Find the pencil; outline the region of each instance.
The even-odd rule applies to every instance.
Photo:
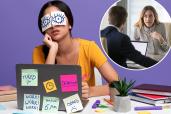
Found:
[[[113,105],[113,103],[109,100],[105,98],[104,97],[104,101],[105,101],[111,105]]]

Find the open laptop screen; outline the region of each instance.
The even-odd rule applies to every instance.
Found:
[[[135,49],[139,51],[139,53],[140,51],[142,55],[146,55],[147,48],[148,42],[140,41],[132,41],[130,42],[134,45]]]

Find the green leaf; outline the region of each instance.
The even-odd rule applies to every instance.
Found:
[[[120,96],[127,96],[129,91],[133,86],[135,82],[136,81],[132,81],[132,80],[128,82],[127,81],[125,77],[123,80],[119,80],[118,82],[112,82],[112,84],[110,85],[112,85],[117,89],[120,94]]]

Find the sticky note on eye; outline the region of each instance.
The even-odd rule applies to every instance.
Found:
[[[78,91],[78,87],[77,76],[76,74],[71,74],[69,75],[60,75],[61,88],[62,92],[71,92]]]
[[[24,104],[23,109],[25,110],[34,111],[38,111],[40,106],[40,95],[32,94],[24,94],[24,102],[23,106]]]
[[[72,112],[76,112],[82,110],[83,108],[82,103],[79,96],[77,95],[79,94],[74,94],[76,95],[73,95],[64,99],[63,100],[67,113],[68,114]]]
[[[38,70],[36,69],[22,69],[21,72],[21,86],[38,86]]]
[[[51,13],[52,21],[52,25],[66,25],[66,17],[64,12],[58,11],[53,12]]]
[[[44,87],[47,93],[57,90],[54,79],[50,79],[52,80],[48,80],[44,82],[43,81]]]
[[[41,22],[42,32],[43,32],[52,27],[58,25],[66,25],[66,17],[64,12],[60,11],[54,11],[56,12],[52,12],[46,15],[41,18]]]
[[[41,24],[42,30],[43,32],[52,26],[51,23],[51,15],[49,14],[46,15],[41,18]]]
[[[55,97],[43,97],[43,102],[42,111],[45,112],[57,112],[58,111],[59,103],[59,98]]]

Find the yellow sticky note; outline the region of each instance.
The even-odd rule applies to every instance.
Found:
[[[147,111],[141,111],[136,114],[151,114],[151,112]]]
[[[44,87],[47,93],[57,90],[54,80],[55,79],[50,79],[52,80],[48,80],[44,82],[43,81]]]
[[[99,113],[106,112],[104,110],[98,109],[96,110],[95,111],[95,112]]]

